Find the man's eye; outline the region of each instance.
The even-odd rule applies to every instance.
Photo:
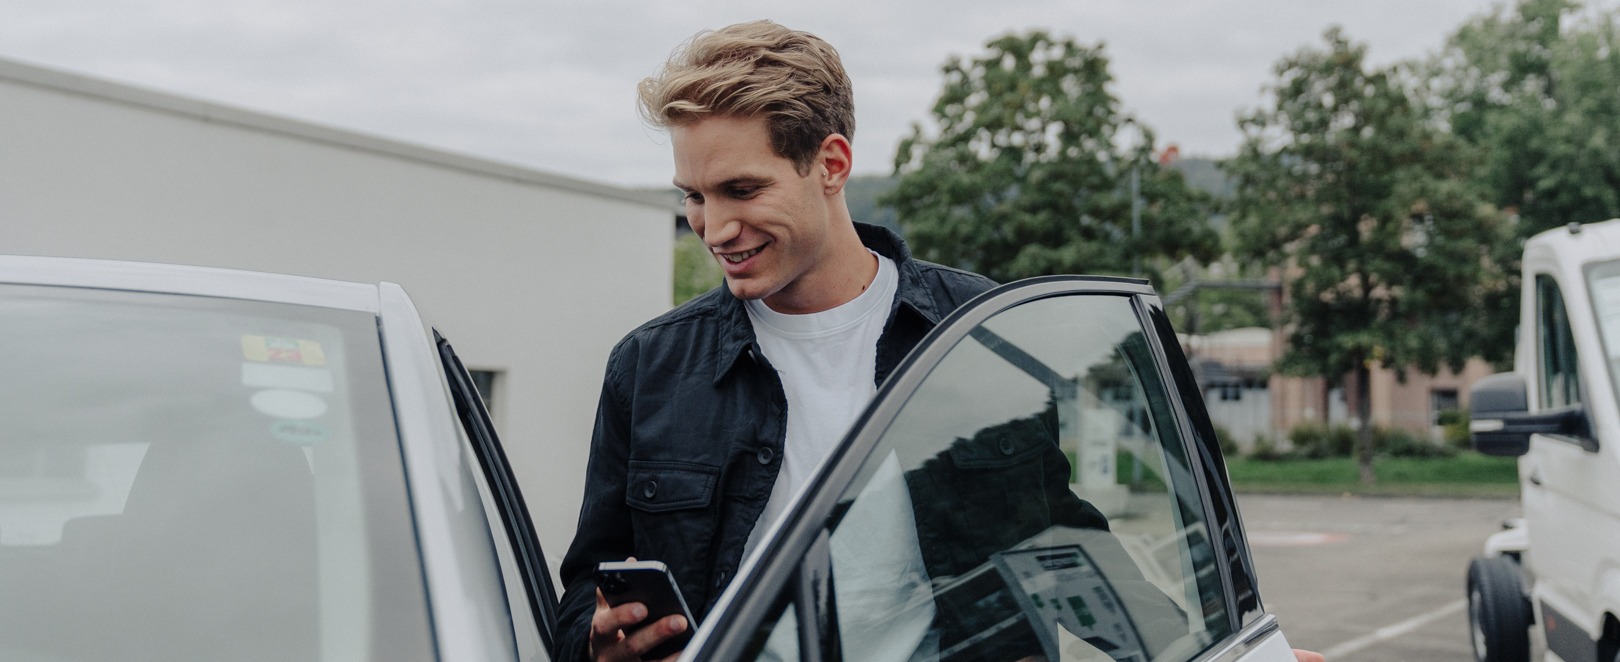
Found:
[[[745,199],[753,196],[759,191],[759,187],[739,187],[730,189],[730,194],[734,197],[741,199]]]
[[[695,204],[700,204],[704,201],[702,195],[696,192],[686,192],[683,197],[684,202]]]

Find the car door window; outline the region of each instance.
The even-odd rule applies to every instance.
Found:
[[[512,616],[514,633],[522,660],[550,660],[554,651],[557,600],[554,587],[524,501],[474,379],[465,368],[449,343],[435,331],[441,361],[467,447],[482,470],[475,477],[493,538]]]
[[[869,660],[1014,660],[1037,657],[1055,660],[1187,660],[1230,634],[1232,619],[1210,538],[1200,486],[1190,469],[1175,406],[1135,302],[1128,296],[1057,296],[1028,302],[991,316],[949,349],[900,406],[840,496],[828,522],[834,623],[844,658]],[[755,636],[761,659],[795,659],[802,617],[788,612]]]
[[[1537,309],[1539,352],[1540,405],[1543,409],[1569,406],[1582,402],[1580,381],[1574,339],[1560,289],[1556,281],[1544,274],[1536,276]]]

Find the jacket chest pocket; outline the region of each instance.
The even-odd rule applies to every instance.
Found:
[[[720,470],[716,467],[672,461],[630,460],[628,467],[625,500],[631,511],[637,552],[640,559],[661,561],[672,569],[689,604],[696,600],[702,605],[705,583],[710,570],[710,553],[718,522],[718,508],[714,505]]]

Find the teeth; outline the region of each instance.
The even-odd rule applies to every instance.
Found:
[[[756,248],[750,250],[738,253],[721,254],[721,257],[727,261],[734,264],[739,263],[759,253],[762,248]]]

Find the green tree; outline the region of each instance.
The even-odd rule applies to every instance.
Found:
[[[711,251],[695,233],[682,233],[676,240],[674,250],[673,299],[675,305],[679,305],[718,286],[723,282],[724,276]]]
[[[1224,165],[1237,183],[1231,222],[1238,256],[1283,269],[1289,301],[1285,311],[1288,346],[1278,368],[1289,373],[1348,379],[1355,392],[1359,422],[1357,453],[1363,482],[1375,482],[1368,378],[1372,365],[1434,372],[1442,362],[1457,367],[1480,350],[1485,298],[1507,284],[1487,249],[1502,238],[1505,224],[1468,177],[1476,161],[1472,151],[1437,124],[1412,97],[1398,70],[1367,67],[1364,48],[1335,28],[1327,31],[1325,49],[1307,48],[1278,62],[1271,106],[1248,113],[1238,120],[1245,139],[1239,154]]]
[[[1447,121],[1456,135],[1480,150],[1483,159],[1473,175],[1495,204],[1517,219],[1515,235],[1520,239],[1573,222],[1592,222],[1620,216],[1620,112],[1620,40],[1617,36],[1617,14],[1613,9],[1576,18],[1580,4],[1566,0],[1524,0],[1470,20],[1449,37],[1445,48],[1427,64],[1427,98],[1438,115]],[[1513,285],[1487,304],[1497,312],[1485,322],[1489,342],[1482,354],[1502,364],[1510,356],[1518,313],[1517,265],[1522,242],[1499,243],[1496,259],[1508,265]]]
[[[953,57],[943,66],[944,88],[931,113],[938,130],[930,134],[916,124],[894,159],[898,185],[882,202],[894,208],[911,244],[920,257],[977,271],[1000,281],[1054,273],[1132,273],[1138,259],[1194,257],[1207,260],[1219,255],[1219,237],[1206,223],[1211,205],[1209,195],[1190,189],[1179,172],[1159,166],[1152,158],[1153,133],[1120,110],[1120,103],[1107,89],[1111,79],[1101,46],[1087,47],[1037,31],[990,40],[986,52],[970,60]],[[1143,200],[1139,232],[1133,232],[1130,179],[1135,171]],[[1139,138],[1130,150],[1119,146],[1132,135]]]

